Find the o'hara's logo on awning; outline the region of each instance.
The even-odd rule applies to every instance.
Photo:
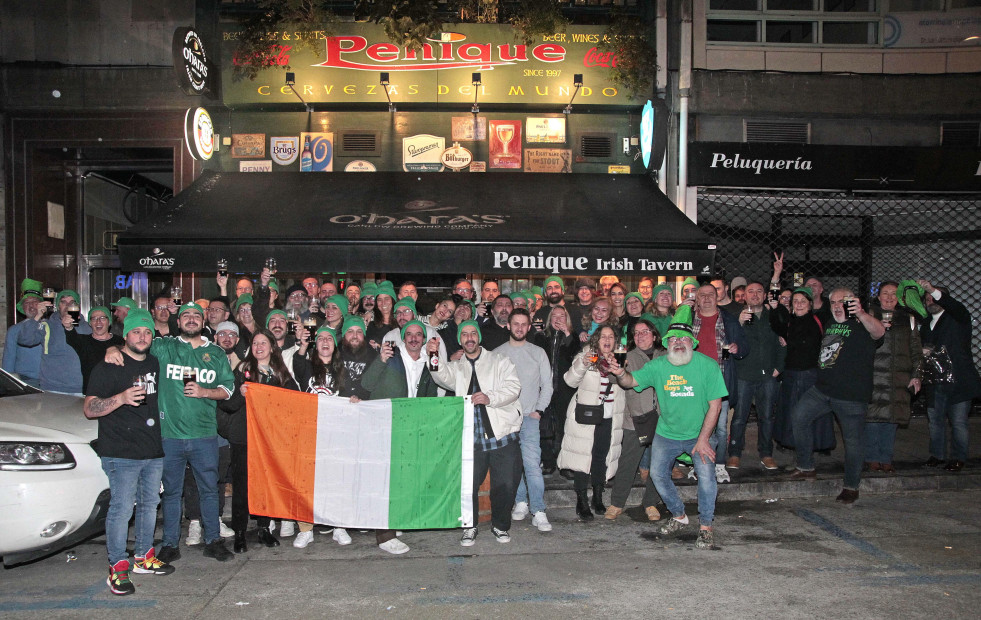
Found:
[[[173,267],[175,263],[175,258],[167,257],[165,256],[165,252],[158,248],[154,248],[149,256],[141,258],[139,261],[139,266],[149,269],[169,269]]]
[[[514,64],[535,60],[545,63],[556,63],[564,61],[567,53],[564,46],[554,43],[544,43],[534,46],[518,44],[464,43],[466,36],[458,33],[445,32],[437,39],[429,39],[430,43],[424,43],[419,50],[402,47],[390,42],[380,42],[369,45],[367,38],[360,36],[339,36],[326,38],[326,60],[318,65],[324,67],[370,71],[428,71],[464,68],[475,69]]]
[[[754,170],[758,176],[764,170],[799,170],[808,171],[812,170],[812,161],[798,157],[794,159],[749,159],[742,157],[737,153],[730,157],[725,153],[713,153],[710,168],[741,169]]]
[[[330,223],[362,228],[375,227],[407,227],[416,228],[421,227],[437,229],[466,229],[489,228],[495,225],[504,224],[508,216],[496,214],[480,215],[405,215],[401,214],[389,215],[374,213],[365,214],[343,214],[334,216],[329,219]]]

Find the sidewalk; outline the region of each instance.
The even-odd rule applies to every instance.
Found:
[[[862,494],[891,493],[906,491],[954,490],[981,488],[981,417],[973,416],[968,419],[970,438],[968,459],[963,470],[957,473],[947,472],[941,468],[928,468],[923,465],[928,457],[928,421],[924,415],[912,419],[908,428],[898,428],[894,454],[895,474],[863,472],[860,490]],[[747,428],[741,468],[729,471],[732,482],[718,485],[718,502],[811,497],[835,497],[842,487],[844,447],[836,425],[837,446],[830,456],[816,455],[817,481],[795,481],[788,479],[794,468],[794,452],[775,451],[774,457],[782,469],[768,472],[762,468],[756,453],[756,423],[752,419]],[[550,507],[575,506],[576,500],[572,482],[562,478],[557,472],[546,477],[546,505]],[[692,480],[675,480],[682,498],[687,502],[696,500],[696,483]],[[638,475],[627,502],[627,507],[639,505],[643,494],[643,489]]]

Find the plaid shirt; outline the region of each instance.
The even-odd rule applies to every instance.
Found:
[[[721,313],[726,311],[719,307],[716,322],[715,334],[716,344],[716,349],[719,356],[718,362],[720,370],[724,372],[726,365],[730,363],[730,359],[724,360],[722,358],[723,347],[729,343],[726,337],[725,327]],[[694,334],[699,334],[702,316],[696,311],[694,314],[692,329]]]
[[[494,437],[492,428],[486,430],[487,437],[485,437],[485,429],[481,413],[481,409],[486,407],[486,405],[474,405],[474,446],[476,450],[488,451],[504,447],[506,446],[517,438],[518,433],[512,433],[499,438]],[[473,394],[476,391],[480,391],[480,387],[477,378],[475,366],[476,359],[471,359],[465,356],[471,365],[472,371],[472,377],[469,394]]]

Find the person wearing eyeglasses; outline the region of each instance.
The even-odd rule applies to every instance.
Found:
[[[81,334],[76,331],[71,316],[66,313],[62,318],[62,325],[65,331],[65,339],[68,345],[74,349],[78,356],[82,375],[82,390],[86,395],[90,375],[95,366],[102,362],[109,347],[116,346],[121,347],[125,342],[123,338],[110,333],[111,315],[108,309],[101,305],[91,309],[88,316],[88,322],[92,329],[91,334]]]
[[[455,294],[460,296],[464,301],[473,301],[474,297],[474,288],[472,283],[467,278],[458,278],[453,284],[452,292]]]

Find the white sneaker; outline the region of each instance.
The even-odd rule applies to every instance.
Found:
[[[203,533],[201,524],[199,520],[190,520],[188,528],[188,534],[185,543],[190,546],[199,545],[203,543]]]
[[[397,538],[394,538],[383,543],[379,544],[379,548],[389,553],[397,555],[407,553],[410,549],[408,546]]]
[[[460,542],[461,546],[468,547],[475,545],[475,539],[478,531],[476,527],[464,529],[463,535]]]
[[[314,537],[312,529],[309,531],[302,531],[298,533],[292,544],[296,548],[304,548],[309,545],[313,541]]]
[[[277,524],[277,520],[270,520],[268,527],[268,529],[270,533],[274,533],[276,529]]]
[[[280,537],[286,537],[293,536],[295,532],[295,522],[288,520],[282,520],[280,527]]]
[[[335,527],[333,531],[332,536],[333,540],[342,546],[348,545],[352,543],[352,539],[345,529]]]
[[[548,532],[552,530],[552,525],[550,524],[544,511],[539,511],[534,514],[531,523],[541,532]]]
[[[219,521],[220,537],[225,538],[230,538],[234,537],[234,530],[227,525],[223,521]]]
[[[721,483],[730,482],[731,480],[730,476],[724,464],[716,464],[715,471],[717,483]]]
[[[524,520],[529,513],[529,506],[527,502],[517,502],[514,507],[511,514],[512,520],[519,521]]]

